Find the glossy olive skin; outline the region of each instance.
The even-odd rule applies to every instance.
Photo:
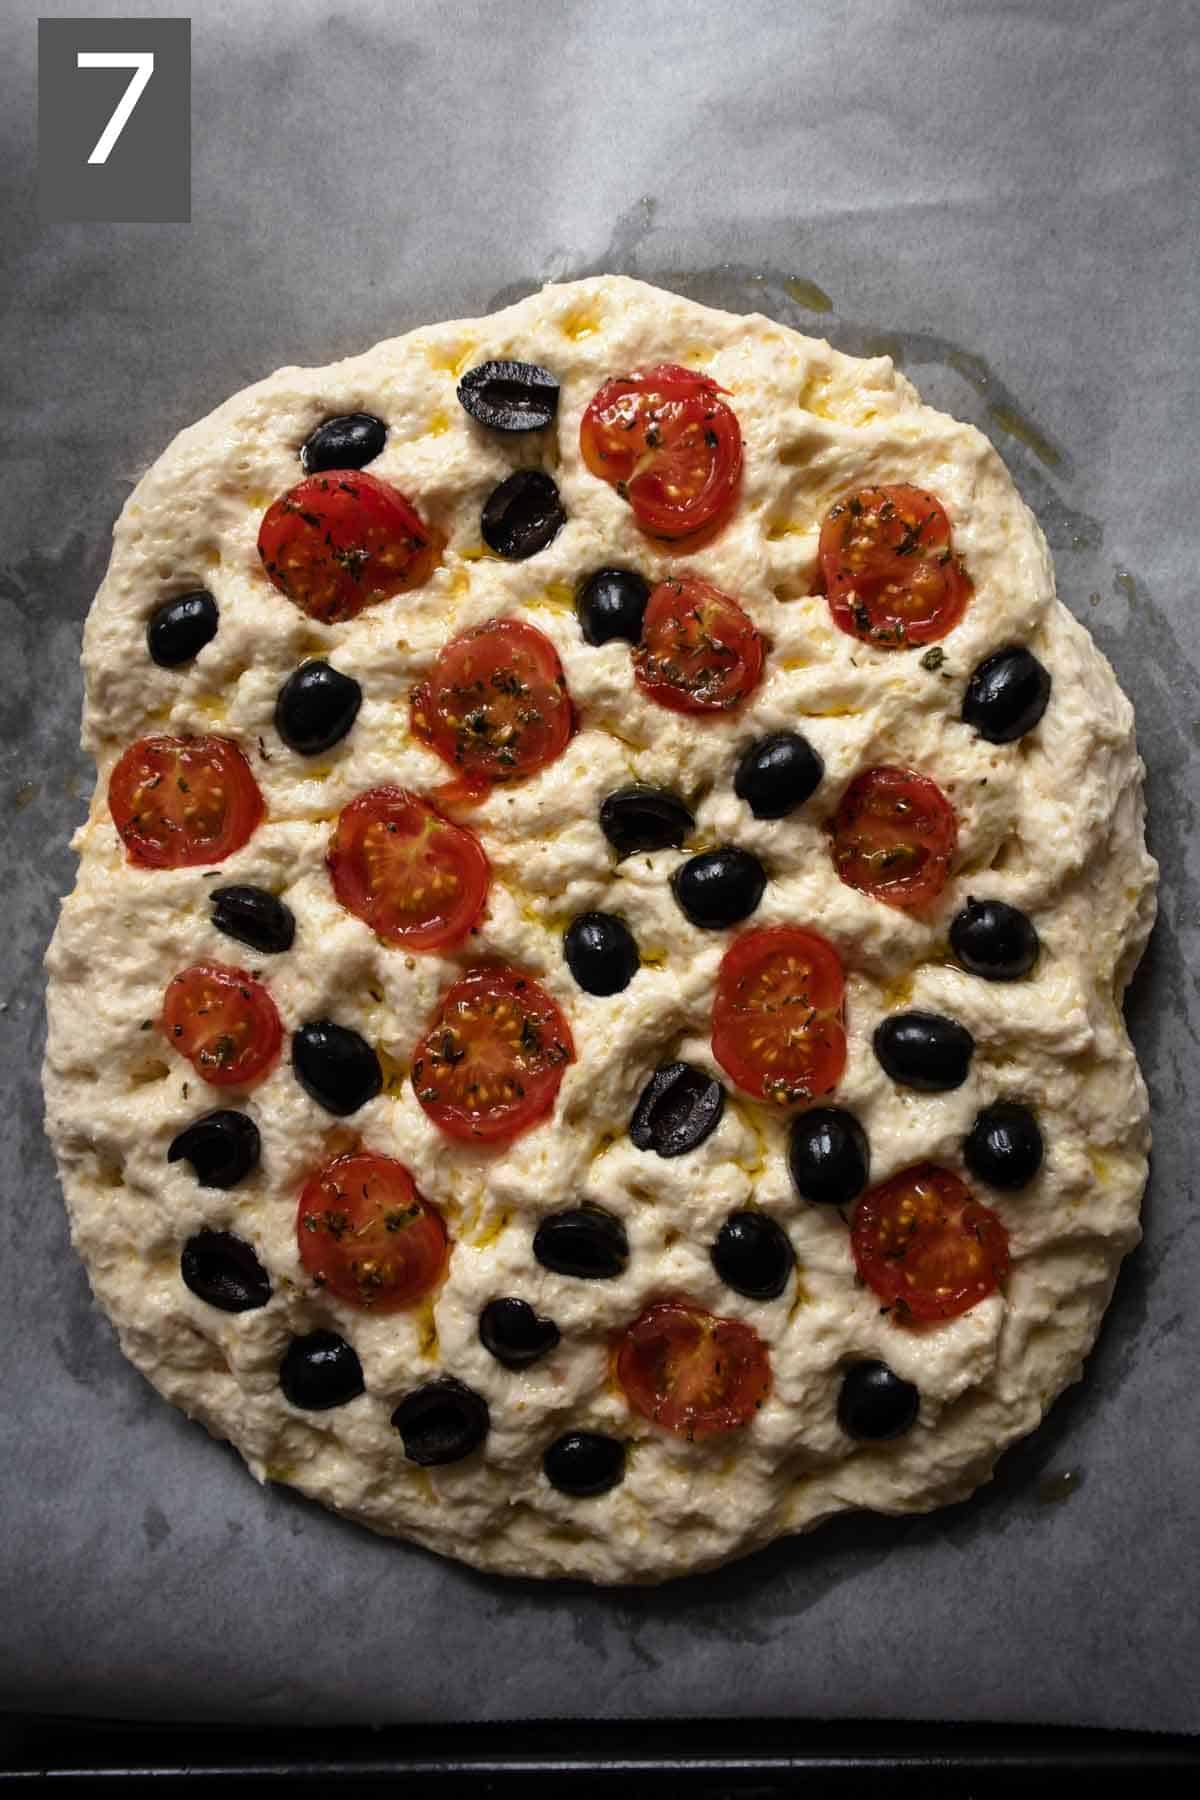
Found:
[[[204,1229],[188,1239],[183,1248],[180,1264],[181,1279],[191,1292],[216,1309],[230,1313],[238,1313],[263,1307],[271,1298],[271,1281],[250,1245],[232,1233]]]
[[[611,1279],[622,1273],[628,1264],[629,1249],[625,1228],[615,1216],[597,1207],[585,1206],[548,1215],[538,1227],[533,1240],[534,1257],[545,1267],[557,1273],[583,1279]]]
[[[479,1315],[479,1338],[486,1350],[506,1368],[516,1370],[530,1366],[557,1346],[560,1340],[559,1328],[552,1320],[539,1314],[526,1302],[516,1297],[502,1297],[490,1300]]]
[[[761,1300],[773,1300],[783,1293],[795,1262],[794,1252],[788,1235],[774,1219],[762,1212],[746,1210],[734,1213],[726,1219],[711,1249],[711,1256],[716,1273],[732,1289],[746,1297]]]
[[[636,572],[616,567],[605,567],[591,574],[577,593],[576,608],[584,640],[590,645],[599,646],[615,639],[636,643],[640,638],[650,587],[646,580]]]
[[[548,1447],[543,1456],[543,1471],[549,1483],[561,1492],[580,1498],[594,1497],[610,1490],[622,1481],[625,1470],[625,1446],[620,1441],[599,1433],[577,1431],[563,1434]]]
[[[161,667],[174,668],[191,661],[216,635],[219,623],[218,608],[212,595],[202,590],[175,597],[157,609],[147,625],[147,646],[152,660]]]
[[[168,1163],[184,1160],[190,1162],[199,1186],[226,1189],[234,1187],[258,1165],[261,1153],[261,1141],[257,1126],[248,1116],[231,1109],[218,1109],[194,1121],[177,1134],[167,1151]]]
[[[381,1091],[383,1083],[381,1066],[374,1050],[358,1033],[327,1020],[304,1023],[292,1036],[292,1064],[297,1079],[306,1092],[325,1109],[338,1116],[346,1116],[356,1111]]]
[[[478,365],[466,372],[457,386],[457,398],[468,414],[488,429],[510,433],[519,433],[543,429],[555,420],[559,401],[559,384],[555,376],[541,365],[509,360],[494,360]]]
[[[671,877],[671,886],[676,902],[692,924],[702,929],[725,929],[742,921],[757,909],[766,887],[766,874],[759,859],[750,852],[735,846],[723,846],[690,858]]]
[[[977,666],[969,680],[962,708],[962,720],[987,741],[998,744],[1012,742],[1026,734],[1038,724],[1046,709],[1052,686],[1051,676],[1042,663],[1028,650],[1022,647],[1012,646],[995,653]]]
[[[318,659],[304,664],[291,675],[279,690],[274,715],[275,727],[282,741],[297,754],[312,756],[330,748],[349,733],[362,703],[362,690],[359,682]]]
[[[695,821],[690,811],[674,794],[645,785],[635,784],[614,791],[602,802],[599,815],[601,828],[620,859],[639,852],[651,852],[670,847],[679,847],[694,828]]]
[[[438,1466],[462,1460],[482,1443],[490,1427],[489,1407],[483,1397],[454,1377],[442,1376],[430,1381],[407,1395],[392,1412],[391,1423],[401,1436],[406,1459],[422,1467]]]
[[[290,949],[295,939],[296,923],[294,913],[281,899],[263,889],[247,885],[234,885],[212,891],[209,896],[212,910],[212,924],[225,935],[263,954],[281,954]]]
[[[963,1146],[964,1159],[970,1172],[979,1179],[1001,1190],[1017,1190],[1029,1184],[1040,1169],[1044,1155],[1044,1142],[1035,1116],[1031,1109],[1018,1102],[997,1102],[979,1112]]]
[[[759,740],[748,748],[739,761],[734,780],[734,791],[758,819],[779,819],[789,814],[809,799],[823,778],[824,768],[822,759],[804,737],[794,732],[780,732]]]
[[[363,1372],[358,1355],[345,1340],[332,1331],[318,1330],[292,1340],[279,1368],[279,1383],[286,1399],[295,1407],[311,1411],[329,1410],[352,1401],[365,1391]]]
[[[564,955],[573,977],[581,989],[594,996],[605,997],[623,991],[629,984],[641,965],[637,943],[623,921],[613,915],[600,912],[591,912],[575,917],[564,935]]]
[[[695,1149],[715,1130],[723,1114],[725,1095],[724,1087],[704,1071],[681,1061],[658,1067],[640,1095],[629,1128],[629,1136],[636,1149],[654,1152],[664,1158],[674,1158]]]
[[[853,1439],[865,1442],[890,1440],[904,1434],[916,1421],[921,1403],[917,1387],[896,1375],[885,1363],[872,1359],[865,1359],[851,1364],[845,1369],[837,1407],[838,1422],[844,1432]]]
[[[867,1186],[870,1168],[870,1150],[867,1137],[856,1116],[841,1108],[822,1107],[803,1112],[792,1124],[789,1145],[789,1170],[798,1193],[810,1204],[849,1205]]]
[[[978,900],[970,896],[966,904],[955,917],[950,927],[950,944],[958,961],[971,973],[990,981],[1013,981],[1028,975],[1037,963],[1040,947],[1037,931],[1026,914],[1016,908],[997,900]]]
[[[873,1041],[875,1054],[887,1074],[898,1084],[923,1092],[938,1092],[956,1089],[966,1081],[975,1042],[965,1027],[945,1016],[918,1011],[911,1011],[886,1017],[875,1030]]]
[[[484,504],[481,520],[482,537],[489,548],[507,560],[526,560],[547,547],[567,521],[556,484],[543,470],[518,469],[495,488]]]
[[[383,421],[373,415],[359,412],[350,414],[334,416],[321,423],[309,436],[300,450],[300,461],[306,475],[331,470],[361,469],[378,456],[386,445],[387,428]]]

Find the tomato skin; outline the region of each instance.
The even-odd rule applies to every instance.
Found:
[[[994,1291],[1009,1272],[1009,1240],[1005,1225],[950,1171],[927,1162],[902,1171],[863,1194],[856,1204],[851,1226],[851,1247],[860,1277],[889,1308],[896,1323],[942,1321],[962,1314]]]
[[[372,928],[384,943],[415,950],[439,950],[461,943],[484,914],[490,880],[490,866],[477,838],[470,830],[448,820],[418,794],[388,785],[359,794],[341,811],[326,859],[338,902]]]
[[[514,967],[489,966],[471,970],[444,992],[429,1027],[413,1053],[412,1078],[417,1098],[437,1127],[451,1138],[472,1143],[506,1144],[536,1124],[552,1109],[565,1068],[575,1055],[571,1031],[557,1003],[535,980]]]
[[[931,904],[945,889],[957,843],[957,817],[951,804],[934,781],[911,770],[881,766],[861,772],[847,789],[830,824],[834,865],[842,881],[884,903],[902,910],[916,910]]]
[[[951,525],[942,505],[933,494],[906,484],[864,488],[835,503],[822,523],[818,557],[833,621],[846,633],[886,651],[914,647],[945,637],[960,619],[974,589],[953,552]]]
[[[760,1099],[786,1105],[833,1093],[845,1068],[844,973],[836,949],[818,933],[805,927],[778,925],[747,930],[733,941],[719,967],[713,1014],[712,1045],[715,1058],[739,1087]]]
[[[733,712],[743,704],[762,678],[765,641],[737,601],[699,578],[686,577],[664,580],[652,591],[646,608],[641,637],[633,651],[634,674],[639,687],[651,699],[670,710],[684,714],[713,715]]]
[[[147,869],[208,865],[224,860],[247,842],[266,814],[265,803],[244,754],[231,739],[200,735],[189,737],[152,736],[138,740],[124,751],[111,773],[108,789],[109,809],[130,863]]]
[[[738,1429],[750,1421],[771,1392],[771,1370],[767,1347],[751,1326],[739,1320],[716,1316],[687,1298],[671,1296],[652,1301],[613,1341],[613,1362],[616,1379],[632,1409],[656,1425],[691,1441]]]
[[[496,784],[524,779],[545,767],[562,753],[574,732],[574,714],[557,651],[545,634],[524,621],[498,617],[459,635],[444,645],[427,679],[412,692],[411,707],[412,732],[454,770],[467,791],[484,791]]]
[[[300,481],[271,504],[261,522],[258,540],[259,558],[272,585],[310,617],[329,623],[351,619],[366,607],[423,585],[437,564],[442,543],[403,494],[391,484],[359,469],[324,471]]]
[[[581,420],[580,449],[589,472],[614,486],[629,503],[640,526],[651,536],[677,542],[719,529],[736,505],[742,462],[742,441],[736,414],[719,397],[724,391],[710,378],[678,365],[664,363],[644,367],[606,381],[592,398]]]
[[[282,1024],[268,989],[243,970],[215,963],[200,963],[183,970],[167,984],[160,1027],[168,1042],[190,1061],[197,1074],[212,1086],[248,1086],[262,1079],[277,1062],[282,1040]]]
[[[442,1282],[449,1258],[449,1236],[440,1210],[420,1195],[409,1171],[399,1161],[361,1149],[340,1155],[310,1176],[299,1198],[296,1229],[300,1259],[307,1273],[325,1291],[357,1309],[391,1314],[413,1304]]]

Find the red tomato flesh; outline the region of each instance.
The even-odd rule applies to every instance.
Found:
[[[581,420],[580,447],[590,472],[614,486],[630,505],[639,524],[648,534],[674,542],[717,527],[730,515],[736,501],[742,463],[741,433],[735,413],[718,396],[725,391],[709,378],[678,365],[658,363],[606,381],[593,397]]]
[[[483,915],[491,874],[486,856],[473,832],[449,821],[418,795],[397,787],[380,787],[358,795],[340,814],[327,859],[334,891],[341,904],[371,927],[383,942],[415,950],[443,949],[462,942]]]
[[[720,1317],[684,1298],[664,1298],[650,1304],[616,1340],[614,1360],[616,1377],[631,1408],[655,1424],[690,1441],[737,1429],[749,1422],[771,1392],[771,1371],[767,1347],[750,1325],[738,1320]]]
[[[215,864],[244,846],[265,815],[264,801],[244,755],[232,740],[211,736],[180,737],[158,736],[136,740],[120,757],[109,780],[108,797],[110,812],[130,862],[143,867],[168,868]]]
[[[973,588],[953,551],[951,527],[942,504],[930,493],[908,484],[864,488],[833,505],[822,524],[819,547],[820,565],[830,609],[840,630],[883,649],[902,649],[944,638],[961,617]]]
[[[851,1245],[859,1276],[886,1305],[895,1309],[893,1316],[897,1323],[945,1320],[967,1311],[995,1290],[1009,1270],[1009,1233],[997,1215],[978,1200],[954,1173],[930,1163],[921,1163],[864,1192],[856,1204],[851,1227]]]
[[[574,1046],[568,1023],[553,998],[532,978],[511,967],[487,967],[471,971],[444,992],[429,1028],[414,1052],[412,1076],[416,1096],[435,1124],[450,1137],[476,1143],[506,1143],[527,1130],[551,1111],[566,1064],[574,1059]]]
[[[420,1195],[408,1170],[397,1160],[365,1150],[340,1155],[310,1177],[301,1193],[297,1215],[297,1241],[302,1265],[317,1285],[354,1308],[389,1314],[413,1304],[442,1282],[450,1251],[446,1226],[438,1209]]]
[[[550,640],[536,628],[518,619],[493,619],[450,640],[441,651],[427,679],[414,690],[411,700],[412,732],[454,769],[467,789],[485,790],[494,784],[525,779],[560,756],[574,731],[574,714],[558,654]]]
[[[933,781],[910,770],[881,766],[863,771],[848,787],[830,825],[834,865],[842,881],[891,906],[907,911],[922,908],[938,898],[946,885],[957,844],[957,817],[951,804]]]
[[[781,925],[750,930],[737,937],[726,953],[719,968],[713,1016],[712,1045],[716,1059],[740,1088],[760,1099],[788,1105],[833,1092],[845,1068],[844,975],[838,953],[824,937],[807,928]]]
[[[641,637],[633,652],[635,680],[647,696],[672,711],[689,714],[717,714],[735,711],[758,685],[763,670],[764,640],[737,601],[699,578],[686,577],[663,581],[651,592],[645,612]]]
[[[437,564],[442,544],[404,495],[389,483],[360,470],[327,471],[303,479],[270,505],[260,525],[258,550],[270,583],[311,617],[329,623],[352,619],[366,607],[423,585]]]
[[[214,963],[195,964],[173,977],[165,992],[161,1028],[169,1043],[190,1061],[197,1074],[212,1086],[247,1086],[261,1079],[277,1061],[283,1032],[275,1003],[267,989],[243,970]]]

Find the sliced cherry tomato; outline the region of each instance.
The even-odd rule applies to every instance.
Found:
[[[928,492],[906,484],[865,488],[836,503],[825,517],[820,534],[819,555],[826,593],[834,620],[842,631],[885,650],[918,646],[945,637],[962,616],[973,588],[953,550],[949,520],[940,502]]]
[[[910,770],[880,766],[861,772],[848,787],[830,824],[834,865],[842,881],[887,904],[903,910],[919,909],[936,899],[945,887],[957,842],[957,818],[952,806],[935,782]]]
[[[313,475],[296,484],[269,507],[260,526],[258,547],[269,581],[309,616],[328,623],[351,619],[364,608],[422,585],[436,566],[442,543],[398,488],[361,470],[336,470]]]
[[[691,1440],[730,1431],[748,1423],[771,1392],[771,1371],[767,1347],[750,1325],[738,1320],[716,1316],[688,1299],[664,1298],[651,1303],[620,1335],[615,1346],[615,1373],[632,1409],[665,1429]]]
[[[1008,1232],[996,1214],[978,1200],[955,1174],[929,1162],[909,1168],[865,1192],[856,1204],[851,1225],[851,1246],[860,1277],[891,1308],[898,1322],[944,1320],[964,1313],[995,1290],[1009,1270]]]
[[[804,927],[777,925],[741,933],[726,952],[719,967],[713,1017],[712,1044],[714,1056],[739,1087],[758,1098],[788,1105],[833,1092],[845,1068],[844,974],[837,952],[823,936]]]
[[[190,1061],[198,1075],[213,1086],[249,1085],[261,1079],[276,1062],[282,1039],[281,1021],[269,990],[243,970],[215,963],[201,963],[185,969],[169,982],[165,993],[161,1027],[168,1041]]]
[[[429,1028],[414,1052],[412,1074],[416,1096],[435,1124],[450,1137],[471,1142],[509,1142],[545,1116],[553,1105],[566,1064],[574,1059],[574,1045],[566,1019],[552,997],[532,978],[512,967],[489,967],[470,971],[444,993]]]
[[[737,601],[701,579],[685,577],[663,581],[652,591],[645,611],[641,637],[633,651],[634,673],[639,686],[652,700],[673,711],[690,714],[729,713],[740,706],[761,680],[765,642]]]
[[[420,1195],[407,1168],[394,1159],[364,1150],[340,1155],[310,1177],[301,1194],[297,1215],[298,1248],[303,1267],[320,1287],[352,1306],[380,1313],[396,1312],[427,1294],[443,1279],[448,1259],[448,1236],[441,1212]]]
[[[244,846],[265,815],[264,801],[245,757],[233,741],[208,735],[182,738],[161,736],[139,739],[124,752],[113,769],[107,793],[110,811],[130,862],[145,867],[170,868],[217,863]]]
[[[417,794],[387,785],[359,794],[340,814],[327,859],[334,890],[341,904],[371,927],[384,942],[416,950],[439,950],[462,942],[482,915],[487,897],[491,869],[474,833],[446,819]]]
[[[591,400],[581,420],[580,445],[585,464],[593,474],[613,485],[630,504],[642,529],[656,537],[677,541],[725,522],[736,501],[742,461],[741,433],[735,413],[718,396],[725,392],[712,379],[675,364],[652,365],[606,381]]]
[[[560,755],[574,731],[574,716],[559,657],[551,641],[537,628],[517,619],[495,618],[452,639],[443,647],[426,681],[415,688],[411,700],[412,732],[457,772],[467,788],[481,789],[496,783],[520,780],[542,769]]]

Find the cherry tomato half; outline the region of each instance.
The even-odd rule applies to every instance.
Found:
[[[672,711],[690,714],[728,713],[740,706],[760,681],[763,667],[764,640],[737,601],[701,579],[685,577],[663,581],[651,592],[645,612],[641,637],[633,651],[634,674],[640,688],[653,700]]]
[[[742,462],[741,433],[735,413],[718,396],[725,391],[711,379],[677,364],[651,365],[605,382],[590,402],[581,421],[580,448],[591,473],[613,485],[630,504],[639,524],[648,534],[669,540],[685,538],[723,523],[735,505]]]
[[[450,639],[439,654],[428,678],[414,690],[411,700],[412,732],[455,770],[468,788],[483,789],[497,783],[520,780],[542,769],[560,755],[574,731],[574,716],[559,657],[551,641],[538,628],[518,620],[500,617]]]
[[[343,906],[370,926],[385,943],[417,950],[439,950],[462,942],[482,915],[487,897],[491,869],[473,832],[446,819],[417,794],[387,785],[359,794],[340,814],[327,859],[335,894]]]
[[[663,1428],[691,1440],[730,1431],[748,1423],[771,1392],[771,1371],[767,1347],[750,1325],[738,1320],[720,1317],[684,1298],[664,1298],[651,1303],[616,1339],[614,1361],[616,1377],[632,1409]]]
[[[423,585],[436,565],[442,544],[403,494],[392,485],[359,469],[322,472],[304,479],[271,504],[263,518],[258,537],[259,554],[270,582],[309,616],[328,623],[351,619],[366,607]]]
[[[319,1286],[351,1306],[380,1313],[396,1312],[427,1294],[443,1279],[448,1259],[448,1236],[441,1212],[419,1194],[409,1171],[397,1160],[365,1150],[340,1155],[310,1177],[301,1193],[297,1215],[297,1239],[302,1266]]]
[[[714,1056],[739,1087],[758,1098],[788,1105],[833,1092],[845,1068],[844,974],[837,952],[823,936],[805,927],[781,925],[748,930],[733,941],[719,967],[713,1015],[712,1044]]]
[[[108,788],[108,806],[130,862],[144,867],[169,868],[212,864],[223,860],[246,843],[265,815],[265,805],[250,768],[239,747],[229,739],[211,736],[180,737],[159,736],[140,739],[126,749],[113,769]]]
[[[251,1085],[265,1075],[278,1058],[282,1037],[281,1022],[273,1000],[266,988],[243,970],[215,963],[202,963],[189,967],[172,978],[165,991],[161,1028],[169,1043],[186,1057],[201,1078],[213,1086]]]
[[[435,1017],[414,1052],[412,1074],[415,1094],[435,1124],[450,1137],[471,1142],[509,1142],[547,1115],[553,1105],[566,1064],[574,1059],[574,1045],[567,1021],[553,998],[534,979],[511,967],[487,967],[468,972],[442,995]]]
[[[835,503],[822,524],[819,546],[820,565],[832,616],[841,630],[881,649],[915,647],[945,637],[962,616],[973,587],[953,552],[950,522],[940,502],[928,492],[907,484],[865,488]]]
[[[963,1313],[993,1292],[1009,1271],[1008,1231],[994,1212],[977,1200],[956,1175],[929,1162],[905,1170],[864,1193],[856,1204],[851,1225],[851,1247],[860,1277],[894,1312],[897,1322],[945,1320]]]
[[[862,771],[847,789],[830,824],[834,865],[843,882],[893,907],[906,910],[918,909],[934,901],[944,889],[957,843],[957,818],[952,806],[935,782],[910,770],[881,766]]]

